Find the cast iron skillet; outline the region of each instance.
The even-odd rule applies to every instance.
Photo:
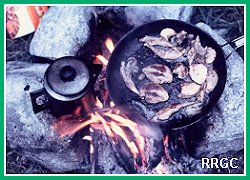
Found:
[[[126,62],[129,57],[135,57],[139,61],[145,61],[145,64],[152,64],[154,60],[154,62],[165,62],[160,57],[155,57],[153,52],[147,48],[143,47],[143,43],[138,40],[146,35],[159,35],[161,30],[168,27],[173,29],[177,32],[184,30],[190,34],[199,35],[202,45],[211,47],[216,50],[217,54],[216,58],[213,64],[214,68],[218,75],[219,79],[217,85],[213,91],[209,95],[209,100],[207,104],[203,107],[200,113],[190,117],[173,118],[169,120],[160,125],[170,128],[177,128],[189,125],[197,121],[207,114],[212,107],[216,104],[220,97],[225,87],[227,73],[226,66],[226,59],[224,53],[222,49],[216,42],[212,37],[202,30],[197,27],[187,23],[181,21],[175,20],[169,20],[160,20],[149,23],[141,26],[131,31],[122,38],[117,45],[110,58],[107,67],[107,84],[109,92],[110,97],[114,102],[129,118],[146,117],[138,107],[132,104],[132,100],[139,100],[139,97],[128,89],[125,85],[120,75],[120,70],[121,60]],[[154,104],[156,105],[146,105],[153,109],[160,105]]]

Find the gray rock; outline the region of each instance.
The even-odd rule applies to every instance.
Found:
[[[38,27],[30,44],[29,52],[33,55],[53,59],[59,58],[65,56],[76,56],[80,53],[85,55],[84,48],[87,52],[90,47],[86,47],[94,32],[95,20],[94,22],[95,11],[100,14],[101,14],[118,26],[124,27],[125,26],[138,26],[151,21],[162,19],[177,19],[185,21],[188,21],[192,13],[192,6],[130,6],[126,7],[118,6],[102,6],[94,8],[95,7],[81,6],[57,6],[55,7],[50,7],[49,9],[43,17]]]
[[[192,6],[125,6],[127,7],[119,6],[102,6],[100,7],[96,7],[96,9],[97,13],[102,15],[118,26],[123,26],[127,24],[128,25],[135,27],[155,20],[166,19],[176,19],[185,21],[189,21],[190,18],[192,13]]]
[[[134,26],[138,26],[146,23],[151,21],[163,19],[175,19],[185,21],[189,21],[190,18],[192,13],[192,6],[129,6],[125,8],[125,12],[127,17],[127,23]]]
[[[24,62],[13,61],[7,63],[6,88],[6,126],[7,144],[10,148],[14,149],[22,155],[46,167],[54,172],[59,172],[68,171],[79,168],[84,156],[80,152],[84,153],[84,149],[82,145],[79,145],[79,147],[73,146],[70,142],[66,142],[58,136],[58,135],[51,126],[56,119],[47,111],[43,111],[37,114],[34,114],[32,107],[30,96],[30,92],[40,89],[44,86],[42,82],[44,73],[48,66],[48,64],[35,64]],[[77,148],[81,148],[83,151],[77,151]]]
[[[95,23],[92,22],[94,15],[93,7],[81,6],[57,6],[55,7],[50,7],[49,9],[43,17],[38,27],[30,44],[30,48],[29,50],[32,55],[53,59],[59,58],[65,56],[75,56],[80,49],[88,42],[92,30]]]
[[[217,105],[210,113],[210,118],[206,121],[209,125],[207,130],[205,133],[205,137],[203,141],[197,144],[193,155],[197,157],[210,157],[230,151],[238,151],[244,148],[244,62],[240,56],[235,52],[233,52],[232,46],[226,45],[223,49],[226,55],[232,52],[232,55],[226,60],[227,64],[227,79],[225,88],[223,93]],[[227,43],[224,39],[215,33],[210,27],[202,23],[196,25],[208,33],[221,45]],[[192,141],[196,141],[193,138]]]

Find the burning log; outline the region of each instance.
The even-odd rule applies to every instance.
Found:
[[[136,173],[134,172],[144,173],[156,166],[160,161],[163,154],[163,138],[160,128],[154,124],[143,122],[138,123],[127,118],[115,107],[104,107],[98,98],[97,98],[95,107],[92,111],[87,118],[85,117],[70,115],[60,117],[57,122],[55,122],[53,126],[55,130],[59,133],[61,137],[65,137],[73,134],[86,127],[90,127],[95,130],[101,130],[109,139],[111,143],[113,148],[124,167],[129,173]],[[94,145],[94,151],[96,148],[94,143]]]

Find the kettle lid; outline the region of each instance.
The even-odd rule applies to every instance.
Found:
[[[66,99],[70,99],[72,100],[78,98],[80,97],[78,96],[83,96],[85,90],[90,80],[90,73],[86,65],[81,61],[73,57],[64,57],[57,60],[52,64],[49,66],[45,74],[45,88],[48,93],[53,97],[60,100],[62,100],[59,96],[63,97],[63,95]]]

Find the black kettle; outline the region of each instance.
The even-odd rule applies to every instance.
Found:
[[[44,88],[34,91],[30,93],[34,114],[49,108],[51,111],[51,113],[57,117],[68,114],[72,114],[76,107],[80,104],[83,97],[90,97],[89,93],[92,93],[93,87],[96,80],[102,69],[102,65],[94,64],[88,65],[78,59],[74,57],[67,56],[58,59],[53,62],[47,69],[44,76]],[[46,96],[47,101],[39,104],[37,99],[42,96]]]

